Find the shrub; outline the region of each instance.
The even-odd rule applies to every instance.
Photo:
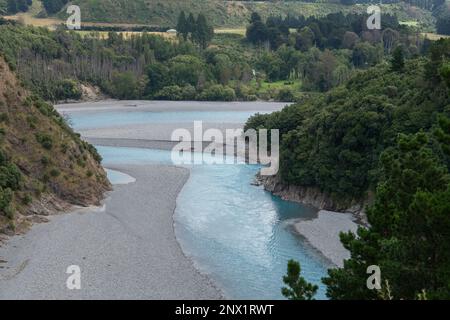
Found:
[[[8,160],[7,156],[4,151],[3,152],[0,148],[0,166],[3,166],[7,164]]]
[[[9,119],[8,114],[3,112],[4,113],[0,113],[0,123],[4,122],[8,122]]]
[[[50,175],[53,177],[58,177],[60,175],[60,171],[57,169],[55,168],[50,171]]]
[[[14,164],[10,163],[0,167],[0,187],[7,188],[9,188],[13,190],[18,190],[20,187],[21,178],[21,174],[19,170]]]
[[[47,156],[43,156],[41,159],[41,163],[45,166],[48,166],[46,165],[50,164],[50,160]]]
[[[65,154],[67,153],[68,149],[68,145],[66,143],[62,143],[60,147],[61,152]]]
[[[276,100],[282,102],[292,102],[296,99],[295,98],[294,94],[291,89],[287,88],[281,88],[276,97]]]
[[[79,85],[74,80],[66,79],[67,80],[63,80],[58,83],[55,91],[55,95],[56,99],[61,100],[69,99],[73,99],[77,100],[81,98],[82,94],[82,92]]]
[[[31,196],[29,194],[25,194],[25,195],[22,200],[22,202],[24,205],[28,205],[31,204],[32,200],[33,200]]]
[[[37,140],[42,146],[42,147],[48,150],[51,150],[53,146],[53,142],[51,137],[47,134],[41,133],[39,133],[35,135]]]
[[[154,98],[156,99],[163,100],[178,101],[183,100],[194,100],[196,96],[196,90],[193,86],[188,84],[182,87],[181,87],[177,85],[167,86],[163,88],[155,94]]]
[[[44,115],[49,116],[54,115],[58,115],[52,106],[48,104],[44,101],[38,98],[33,99],[35,100],[34,104],[37,109]]]
[[[103,159],[102,158],[102,157],[98,152],[96,148],[92,145],[91,144],[87,144],[87,148],[89,152],[97,163],[101,163]]]
[[[167,86],[163,88],[155,94],[155,99],[163,100],[167,100],[178,101],[183,99],[182,90],[182,88],[177,85],[172,85],[174,86]]]
[[[199,95],[199,99],[205,101],[233,101],[237,98],[236,97],[235,91],[231,88],[226,86],[218,85],[214,85],[206,89]]]
[[[10,219],[14,218],[13,217],[13,212],[11,207],[12,197],[13,199],[13,194],[12,190],[8,188],[3,189],[5,188],[0,187],[0,213]]]

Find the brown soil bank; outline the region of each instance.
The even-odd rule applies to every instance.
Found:
[[[110,185],[100,164],[101,159],[94,148],[83,140],[68,127],[63,118],[50,106],[24,89],[4,59],[0,55],[0,232],[12,232],[17,231],[46,215],[70,208],[74,205],[86,206],[99,204],[105,191],[110,190]]]

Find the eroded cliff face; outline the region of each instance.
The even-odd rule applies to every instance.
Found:
[[[258,174],[256,178],[256,183],[263,186],[264,189],[283,199],[309,205],[321,210],[326,210],[330,211],[352,213],[363,223],[367,223],[367,219],[365,213],[365,208],[371,201],[371,195],[366,200],[340,201],[335,199],[330,195],[322,192],[317,188],[289,185],[283,183],[278,175],[272,176],[262,176]]]
[[[68,127],[63,118],[56,112],[54,108],[25,90],[2,57],[0,57],[0,232],[14,232],[47,215],[70,208],[74,205],[83,206],[98,205],[106,192],[112,188],[100,163],[101,159],[94,147],[83,141]]]

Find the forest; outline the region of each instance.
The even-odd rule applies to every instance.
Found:
[[[374,196],[367,210],[368,225],[359,228],[357,234],[341,234],[341,241],[351,253],[351,259],[345,261],[343,269],[329,269],[329,276],[322,280],[327,286],[327,296],[332,299],[445,299],[450,298],[449,275],[450,257],[449,253],[450,201],[450,149],[450,40],[441,40],[432,44],[424,57],[405,59],[400,48],[396,49],[390,61],[359,72],[342,86],[290,106],[271,115],[256,115],[247,122],[246,129],[281,128],[280,175],[283,183],[317,188],[346,205]],[[383,291],[370,290],[365,286],[366,270],[369,265],[378,265],[383,271]],[[285,293],[291,297],[305,299],[304,295],[296,296],[289,290]],[[314,289],[308,286],[308,297],[312,298]],[[295,264],[291,262],[290,268],[295,271]],[[289,283],[297,283],[288,277]]]
[[[28,87],[49,101],[76,100],[82,96],[81,84],[98,86],[102,91],[113,98],[127,99],[188,100],[240,100],[244,101],[259,100],[297,101],[307,93],[324,92],[345,82],[358,70],[367,68],[387,60],[395,47],[401,45],[407,58],[422,55],[431,42],[406,26],[400,25],[395,16],[383,16],[383,32],[365,30],[364,15],[338,13],[319,18],[291,17],[270,17],[266,20],[257,14],[253,14],[245,37],[233,34],[214,34],[211,23],[204,15],[181,12],[177,24],[178,38],[174,41],[143,32],[129,37],[110,31],[106,37],[100,37],[97,32],[87,33],[69,32],[65,30],[50,31],[6,21],[0,23],[0,50]]]
[[[213,19],[192,10],[181,12],[176,19],[177,37],[172,39],[143,32],[129,37],[111,30],[104,38],[95,32],[84,33],[59,29],[52,31],[0,19],[0,53],[25,86],[35,94],[28,101],[34,113],[55,116],[51,108],[37,97],[50,101],[79,100],[83,94],[83,85],[97,86],[111,98],[134,99],[232,101],[275,100],[295,103],[274,114],[257,114],[248,120],[245,129],[280,129],[281,141],[279,177],[284,184],[317,189],[345,207],[366,202],[367,225],[360,227],[356,233],[341,234],[341,242],[352,254],[341,269],[330,269],[323,281],[327,287],[327,296],[332,299],[450,299],[450,217],[450,39],[432,41],[414,28],[400,23],[396,15],[385,13],[382,18],[382,30],[366,30],[365,15],[352,12],[312,16],[290,16],[251,14],[244,36],[235,34],[214,34]],[[32,201],[21,194],[22,177],[3,150],[0,154],[0,211],[10,217],[15,193],[21,202]],[[291,299],[312,299],[317,288],[300,280],[300,265],[289,262],[291,273],[284,281],[293,288],[282,291]],[[447,3],[437,1],[409,1],[434,13],[438,32],[449,33]],[[66,128],[63,119],[56,118],[77,144],[79,161],[74,167],[83,175],[94,179],[93,170],[85,170],[84,152],[98,163],[100,157]],[[49,154],[57,140],[47,132],[38,132],[32,118],[27,118],[32,140],[45,154]],[[379,265],[383,270],[383,291],[370,291],[365,285],[367,265]],[[46,182],[70,177],[53,166],[48,156],[39,160]],[[43,1],[47,11],[57,12],[66,2]],[[16,11],[26,11],[25,2],[14,0]],[[9,122],[7,115],[0,115],[2,127]],[[352,5],[354,1],[342,1],[341,5]]]

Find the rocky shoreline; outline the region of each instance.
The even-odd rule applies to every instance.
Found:
[[[322,192],[317,188],[297,186],[293,185],[287,185],[283,183],[278,175],[274,176],[261,176],[259,173],[255,178],[255,184],[258,185],[263,186],[265,190],[270,192],[275,195],[281,197],[282,199],[300,203],[314,207],[320,210],[353,214],[358,222],[362,224],[367,224],[367,218],[365,212],[366,206],[370,203],[370,199],[365,201],[353,201],[350,205],[333,200],[331,196]]]

